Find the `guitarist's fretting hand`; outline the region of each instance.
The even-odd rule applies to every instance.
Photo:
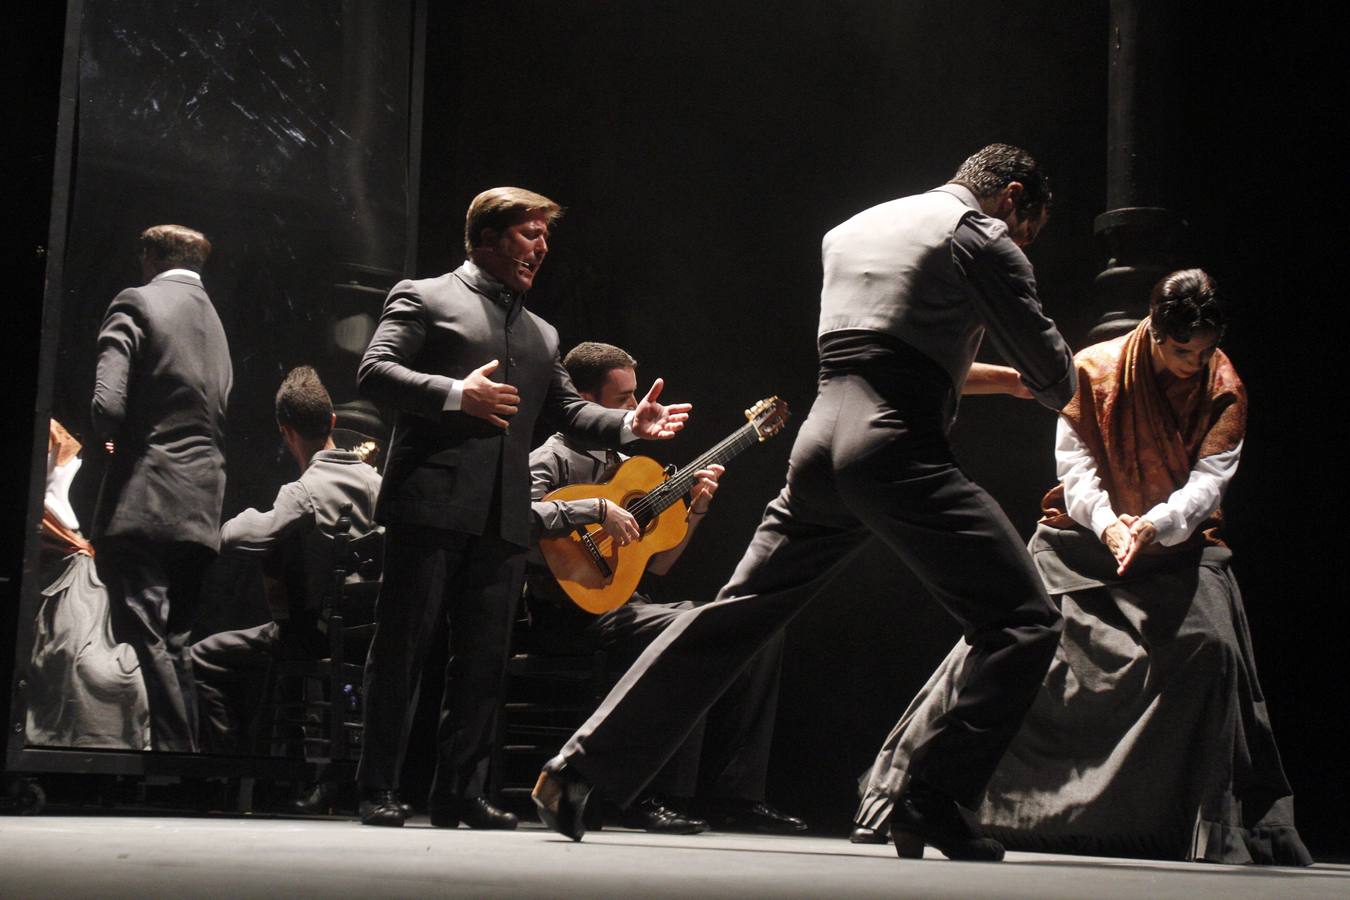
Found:
[[[605,531],[621,546],[626,545],[639,539],[641,533],[635,518],[623,507],[617,503],[607,502],[605,517],[601,524]]]
[[[510,384],[495,382],[486,377],[498,368],[499,361],[495,359],[470,373],[464,380],[461,401],[461,411],[473,416],[484,419],[501,428],[509,427],[506,417],[514,415],[518,410],[519,396],[517,388]]]
[[[706,469],[701,469],[695,473],[697,480],[690,492],[689,510],[692,515],[699,516],[706,514],[718,487],[720,478],[725,471],[724,465],[712,464]]]
[[[667,439],[672,437],[682,429],[692,408],[692,404],[684,403],[666,406],[657,402],[664,385],[663,379],[657,378],[647,393],[636,407],[632,427],[634,434],[640,438],[653,439]]]

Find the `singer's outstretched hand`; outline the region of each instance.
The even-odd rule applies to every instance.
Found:
[[[664,405],[657,402],[664,386],[663,379],[657,378],[636,408],[632,426],[634,433],[639,437],[650,439],[668,439],[683,429],[693,405],[687,403]]]

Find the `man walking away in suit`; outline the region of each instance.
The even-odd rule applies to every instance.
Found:
[[[225,334],[199,275],[212,247],[203,234],[180,225],[157,225],[140,234],[142,271],[147,284],[119,292],[107,310],[98,338],[99,357],[91,414],[94,431],[111,456],[101,485],[92,528],[99,574],[109,590],[117,638],[136,648],[147,690],[153,750],[188,752],[197,750],[195,685],[187,640],[197,611],[202,575],[218,549],[220,516],[225,484],[224,435],[227,398],[232,384],[232,368]]]
[[[1023,253],[1046,219],[1051,192],[1037,161],[1018,148],[994,143],[966,160],[946,185],[864,210],[824,236],[817,398],[794,443],[786,485],[768,507],[752,543],[719,598],[668,627],[542,773],[534,795],[544,822],[578,840],[590,784],[625,802],[635,796],[749,659],[845,567],[870,536],[903,560],[961,625],[972,650],[952,709],[924,735],[892,814],[890,829],[900,856],[921,856],[927,843],[951,858],[997,860],[1004,854],[998,842],[974,836],[957,806],[973,807],[1031,703],[1056,649],[1061,622],[1017,534],[994,501],[962,473],[946,438],[961,392],[1030,392],[1047,407],[1060,409],[1075,393],[1072,359],[1053,322],[1042,314],[1030,263]],[[1001,354],[1021,372],[972,363],[986,331]]]
[[[483,793],[516,601],[519,597],[530,530],[529,450],[534,426],[540,415],[568,434],[608,447],[630,438],[669,438],[682,428],[690,406],[659,404],[660,378],[633,411],[610,410],[579,397],[559,358],[557,330],[522,305],[547,252],[549,231],[562,212],[557,203],[531,191],[506,187],[487,190],[473,200],[466,215],[465,246],[469,259],[456,270],[435,278],[403,281],[393,287],[357,373],[362,392],[397,412],[376,516],[387,527],[384,578],[376,610],[376,628],[365,671],[364,742],[358,772],[363,824],[401,827],[408,814],[396,795],[423,663],[439,615],[447,616],[450,648],[437,737],[437,764],[429,798],[430,821],[436,827],[515,828],[517,818],[488,804]]]

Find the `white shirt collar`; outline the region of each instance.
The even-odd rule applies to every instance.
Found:
[[[151,281],[157,281],[172,276],[188,276],[200,282],[201,278],[197,272],[183,268],[173,268],[157,273]]]
[[[965,185],[950,182],[931,190],[945,192],[955,197],[967,206],[982,212],[979,198]]]

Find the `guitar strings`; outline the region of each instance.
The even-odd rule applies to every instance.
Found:
[[[709,464],[727,459],[742,447],[734,446],[739,443],[746,444],[742,439],[746,428],[732,436],[698,458],[669,479],[663,482],[646,495],[633,503],[629,510],[635,517],[657,515],[672,503],[675,499],[688,493],[693,484],[695,473]]]
[[[693,461],[673,476],[633,503],[627,510],[644,524],[670,505],[673,500],[686,494],[692,486],[696,472],[713,463],[725,461],[759,439],[752,423],[748,423]]]
[[[754,421],[750,421],[635,502],[627,509],[644,527],[678,498],[687,494],[692,486],[695,473],[713,463],[725,462],[747,447],[761,440]],[[614,538],[601,527],[590,533],[597,552],[608,557]]]

